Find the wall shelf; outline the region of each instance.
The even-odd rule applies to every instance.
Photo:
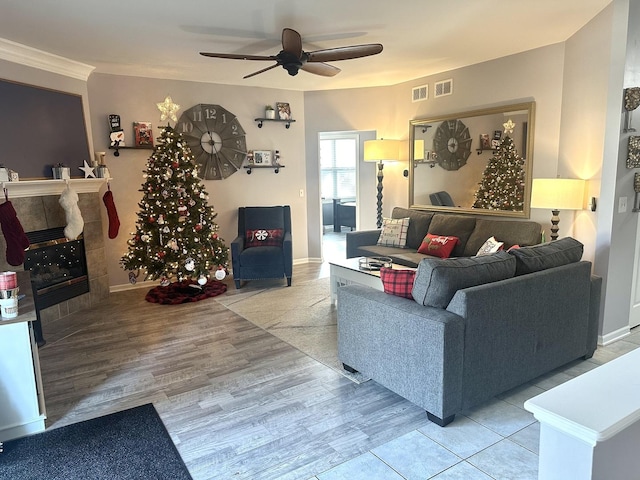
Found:
[[[258,128],[262,128],[263,124],[263,122],[276,122],[285,123],[285,128],[288,129],[290,128],[290,124],[296,121],[297,120],[289,119],[277,119],[259,118],[255,118],[254,121],[258,122]]]
[[[107,147],[111,150],[115,150],[114,152],[114,156],[119,156],[119,150],[123,149],[127,149],[148,150],[152,150],[154,146],[150,145],[136,146],[111,146]]]
[[[253,169],[273,169],[275,174],[279,173],[279,169],[285,167],[285,165],[273,165],[269,166],[261,165],[246,165],[242,167],[247,170],[247,174],[251,174]]]

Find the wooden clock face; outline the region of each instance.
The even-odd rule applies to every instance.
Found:
[[[198,169],[198,174],[201,179],[214,180],[220,180],[228,177],[240,169],[247,154],[245,132],[237,118],[231,113],[219,105],[205,104],[198,104],[184,111],[176,124],[175,131],[182,134],[193,152]]]
[[[434,150],[437,155],[436,160],[439,165],[446,170],[456,170],[465,165],[471,152],[471,146],[472,140],[468,129],[461,120],[448,120],[441,123],[437,129],[434,136]]]

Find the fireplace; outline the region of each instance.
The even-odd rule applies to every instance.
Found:
[[[64,227],[50,228],[26,233],[31,245],[25,254],[24,269],[31,271],[31,282],[38,319],[34,327],[34,333],[38,344],[45,344],[41,329],[40,311],[44,309],[89,292],[89,281],[83,236],[71,241],[67,240],[64,235]]]
[[[63,231],[66,224],[66,213],[59,203],[60,195],[68,184],[79,194],[78,204],[84,221],[83,239],[78,240],[87,260],[80,260],[82,267],[86,266],[87,280],[75,275],[75,268],[69,268],[78,279],[71,281],[65,277],[52,278],[56,284],[56,288],[43,291],[37,311],[40,322],[34,322],[34,331],[41,323],[46,337],[57,339],[66,332],[67,325],[64,318],[77,312],[97,306],[109,298],[109,277],[106,256],[107,244],[104,230],[103,205],[100,189],[106,188],[106,179],[82,178],[66,180],[23,180],[4,183],[21,224],[32,244],[42,243],[40,235],[35,232],[50,230],[56,233],[45,237],[46,241],[61,240],[60,244],[73,243],[65,241]],[[6,247],[4,236],[0,234],[0,271],[14,271],[22,268],[8,263],[5,253]],[[70,299],[61,301],[65,297]]]

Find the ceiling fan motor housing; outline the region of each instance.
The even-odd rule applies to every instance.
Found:
[[[297,75],[298,71],[302,67],[303,63],[295,54],[282,50],[277,56],[278,61],[289,74],[289,75],[293,76]]]

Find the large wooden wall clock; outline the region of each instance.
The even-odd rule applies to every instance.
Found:
[[[456,170],[465,165],[471,152],[471,146],[472,140],[468,129],[462,121],[454,119],[455,120],[447,120],[441,123],[436,130],[434,137],[434,150],[437,154],[436,161],[440,166],[446,170]]]
[[[198,174],[201,179],[214,180],[220,180],[228,177],[240,169],[247,154],[245,132],[235,115],[218,105],[208,104],[198,104],[184,111],[176,124],[175,131],[183,135],[191,149],[198,167]]]

